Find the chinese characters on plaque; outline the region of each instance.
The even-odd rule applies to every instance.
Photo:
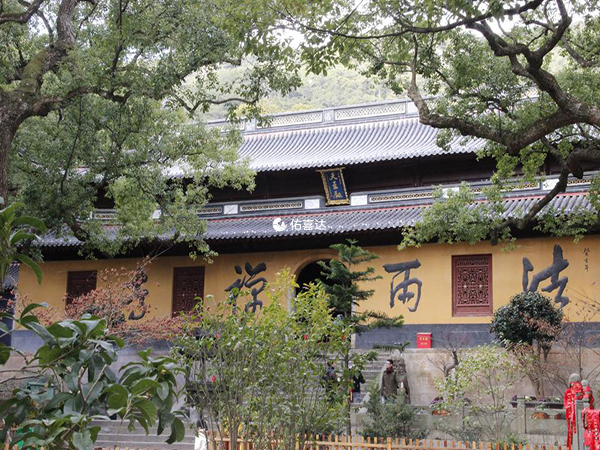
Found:
[[[349,196],[348,196],[342,172],[343,168],[336,168],[334,169],[328,169],[318,170],[321,175],[325,191],[327,201],[326,205],[336,205],[349,204]]]

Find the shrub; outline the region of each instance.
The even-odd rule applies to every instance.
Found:
[[[418,425],[415,408],[410,405],[405,404],[403,393],[395,397],[390,401],[382,404],[379,388],[376,382],[370,386],[369,393],[370,398],[367,403],[367,408],[368,422],[363,425],[363,436],[373,438],[375,437],[421,439],[425,437],[426,431]]]
[[[556,307],[551,299],[537,292],[523,292],[512,297],[509,304],[498,309],[494,315],[491,326],[491,330],[513,353],[522,364],[529,366],[528,376],[536,391],[536,397],[544,397],[544,366],[553,343],[560,334],[564,313]]]
[[[553,301],[548,297],[536,292],[523,292],[512,297],[509,304],[498,309],[494,315],[491,326],[492,330],[501,341],[513,344],[519,344],[536,345],[547,354],[562,325],[563,312],[554,306]]]

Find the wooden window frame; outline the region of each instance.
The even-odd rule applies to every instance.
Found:
[[[197,296],[202,298],[202,307],[203,309],[204,293],[205,289],[206,275],[205,266],[189,266],[185,267],[174,267],[173,270],[172,285],[172,298],[171,311],[173,316],[184,310],[175,310],[175,303],[177,296],[177,282],[176,284],[177,274],[188,272],[197,271],[202,273],[202,293],[198,294]]]
[[[68,271],[67,274],[66,299],[66,305],[70,305],[75,297],[72,296],[70,291],[71,285],[74,281],[75,277],[76,278],[84,277],[89,280],[93,279],[94,280],[93,284],[94,286],[88,293],[97,288],[97,270],[84,270],[80,271]]]
[[[452,317],[474,317],[491,316],[493,313],[493,277],[492,254],[479,254],[475,255],[452,255]],[[488,261],[487,267],[488,275],[488,304],[481,306],[458,306],[458,297],[457,262],[463,260],[468,260],[470,259],[487,259]]]

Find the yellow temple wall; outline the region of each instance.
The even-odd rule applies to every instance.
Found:
[[[565,310],[567,318],[574,321],[596,321],[600,319],[584,313],[581,305],[584,298],[600,299],[600,236],[589,236],[575,244],[572,238],[535,238],[518,240],[518,248],[508,252],[502,250],[501,246],[492,246],[488,243],[443,245],[431,244],[400,251],[394,245],[371,247],[367,248],[381,257],[368,264],[376,268],[376,272],[382,279],[368,283],[364,288],[375,289],[375,295],[359,309],[382,311],[392,315],[403,315],[407,324],[488,323],[491,316],[455,317],[452,311],[452,255],[492,254],[493,310],[508,303],[511,296],[522,291],[523,257],[528,258],[534,267],[529,278],[551,265],[553,261],[553,247],[559,244],[569,265],[558,274],[558,278],[569,277],[563,296],[569,297],[570,301]],[[146,302],[151,306],[148,317],[169,315],[172,309],[173,283],[173,269],[177,267],[205,266],[205,297],[212,294],[217,302],[228,297],[224,290],[240,276],[234,271],[235,264],[244,268],[246,261],[254,267],[263,261],[268,269],[258,275],[271,283],[275,280],[277,272],[287,267],[296,275],[310,262],[335,256],[335,252],[329,249],[307,250],[218,255],[211,264],[200,258],[193,260],[185,256],[156,258],[147,268],[148,281],[144,287],[150,291]],[[25,267],[20,271],[19,292],[31,301],[48,303],[56,308],[63,308],[69,271],[98,270],[98,288],[102,288],[101,271],[111,268],[135,268],[137,259],[116,259],[112,260],[50,261],[43,263],[44,280],[39,286],[32,272]],[[405,304],[396,299],[394,307],[390,308],[390,285],[393,275],[384,270],[383,265],[418,260],[421,267],[410,270],[410,278],[418,278],[423,285],[418,308],[412,313],[408,307],[414,307],[416,296],[416,285],[412,284],[408,290],[415,293],[415,297]],[[550,279],[540,283],[540,290],[549,284]],[[258,299],[266,300],[266,292],[262,292]],[[547,293],[553,299],[557,290]],[[280,299],[284,305],[289,299]],[[402,274],[396,280],[405,278]]]

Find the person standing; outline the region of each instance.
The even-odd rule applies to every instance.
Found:
[[[326,394],[329,401],[333,401],[335,394],[335,387],[338,381],[336,372],[332,362],[328,361],[326,366],[325,373],[323,379]]]
[[[399,383],[398,375],[394,369],[394,362],[392,359],[388,359],[386,365],[386,366],[381,378],[380,394],[384,403],[393,397],[397,395],[400,382]]]
[[[352,403],[360,403],[361,399],[361,384],[365,384],[365,379],[361,371],[359,371],[353,375],[352,401]]]

